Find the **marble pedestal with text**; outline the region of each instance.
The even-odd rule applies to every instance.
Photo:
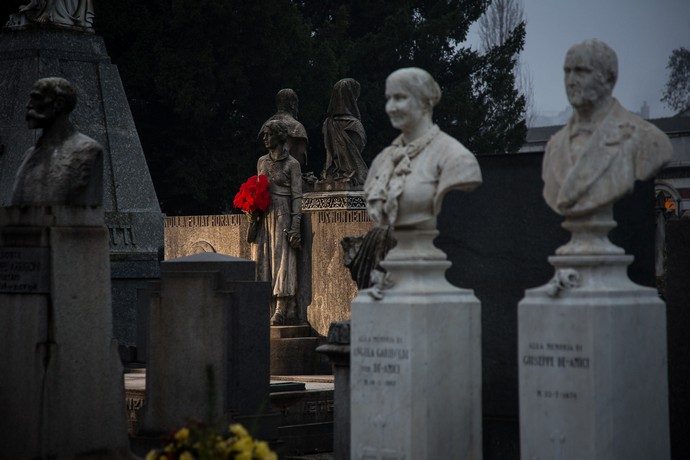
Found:
[[[113,338],[108,237],[102,208],[52,207],[16,207],[0,208],[0,324],[4,332],[0,336],[0,439],[3,443],[0,458],[24,459],[33,458],[129,458],[122,371],[116,342]]]
[[[388,270],[392,287],[384,290],[382,299],[376,301],[369,290],[361,291],[352,304],[351,341],[351,458],[359,460],[385,460],[459,458],[473,460],[482,459],[481,368],[481,307],[472,291],[454,287],[446,281],[444,274],[450,264],[443,253],[432,245],[435,231],[394,232],[398,243],[381,264]]]
[[[306,306],[306,318],[314,330],[321,336],[327,336],[331,322],[350,320],[350,305],[357,293],[357,286],[344,262],[341,241],[348,236],[360,236],[366,234],[371,228],[372,224],[367,213],[363,192],[359,191],[306,192],[303,199],[303,222],[307,234],[302,255],[301,272],[303,282],[299,290],[300,304]]]
[[[654,289],[636,285],[627,278],[626,268],[634,259],[609,243],[592,254],[574,254],[572,243],[558,251],[561,255],[548,258],[556,270],[555,278],[547,285],[528,291],[518,307],[518,348],[521,458],[529,460],[567,460],[586,459],[599,460],[668,459],[670,452],[666,349],[666,308]],[[602,229],[601,242],[612,225],[607,223]]]

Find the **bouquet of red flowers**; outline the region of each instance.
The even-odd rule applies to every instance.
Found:
[[[259,224],[262,214],[268,210],[271,200],[269,179],[266,175],[256,175],[250,177],[247,181],[242,184],[238,192],[233,199],[233,206],[238,209],[242,210],[247,216],[250,222],[250,225],[247,237],[248,242],[255,242],[258,231]]]

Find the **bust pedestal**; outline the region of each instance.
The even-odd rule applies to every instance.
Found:
[[[5,332],[0,337],[0,405],[3,414],[0,421],[3,444],[2,458],[93,458],[99,453],[99,459],[129,458],[122,373],[116,342],[113,338],[107,233],[101,208],[53,207],[0,207],[0,322]]]
[[[554,278],[546,285],[528,291],[518,307],[518,349],[521,459],[669,459],[669,441],[666,348],[666,308],[654,289],[637,285],[628,279],[626,269],[634,258],[609,242],[606,235],[615,225],[610,207],[588,218],[567,219],[562,226],[574,233],[571,241],[557,250],[557,255],[548,259],[556,270]]]
[[[433,245],[437,230],[394,230],[394,236],[398,243],[381,264],[386,268],[392,286],[383,291],[383,298],[374,301],[370,290],[361,291],[352,303],[351,344],[351,450],[353,459],[423,459],[448,458],[481,459],[482,431],[481,404],[481,306],[471,290],[456,288],[446,281],[444,274],[451,264],[443,252]]]

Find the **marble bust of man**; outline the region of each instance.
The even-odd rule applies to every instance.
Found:
[[[11,201],[11,205],[37,205],[100,206],[102,202],[102,170],[103,154],[101,146],[94,140],[78,131],[68,117],[77,103],[76,91],[67,80],[55,77],[39,79],[33,86],[27,106],[26,118],[29,129],[41,129],[42,132],[35,145],[26,152],[15,178]]]
[[[672,156],[672,146],[667,136],[652,124],[629,112],[611,95],[618,73],[617,55],[609,46],[599,40],[593,39],[572,46],[567,52],[564,66],[566,93],[574,111],[568,123],[547,142],[543,165],[542,176],[545,183],[543,195],[547,203],[555,212],[568,217],[584,217],[595,213],[606,205],[610,205],[632,191],[636,180],[646,180],[652,178]]]

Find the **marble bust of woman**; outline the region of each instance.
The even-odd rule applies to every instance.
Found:
[[[393,127],[400,130],[401,134],[374,159],[364,186],[370,218],[379,226],[391,225],[396,229],[435,229],[437,216],[446,193],[454,188],[469,192],[482,183],[480,168],[475,157],[459,142],[442,131],[432,121],[433,108],[441,98],[441,88],[429,73],[419,68],[402,68],[389,75],[385,86],[386,104],[385,108]]]

